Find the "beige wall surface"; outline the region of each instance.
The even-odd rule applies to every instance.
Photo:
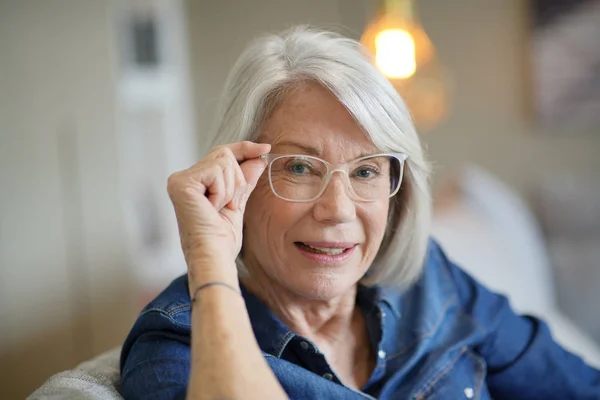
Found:
[[[200,137],[207,131],[211,125],[216,103],[229,70],[249,40],[259,35],[270,32],[276,32],[296,24],[313,24],[330,28],[343,29],[347,34],[359,36],[369,4],[361,0],[307,0],[303,1],[281,0],[257,0],[251,1],[229,0],[216,1],[208,0],[188,0],[188,11],[192,69],[197,116],[197,124]],[[202,150],[206,150],[208,145],[207,140],[200,139]],[[358,28],[351,26],[343,27],[348,24],[344,21],[352,21]]]
[[[527,195],[531,187],[543,176],[563,170],[591,178],[600,170],[600,132],[543,132],[538,128],[532,111],[531,76],[529,61],[529,19],[526,0],[456,0],[449,2],[434,0],[419,0],[419,12],[426,30],[437,47],[439,56],[451,74],[454,87],[451,113],[446,121],[425,137],[432,159],[437,163],[439,175],[463,162],[475,162],[492,171]]]
[[[111,2],[105,1],[57,0],[50,2],[33,0],[21,1],[1,0],[0,5],[0,391],[0,399],[23,398],[48,377],[122,341],[135,315],[130,296],[129,266],[124,244],[124,231],[117,176],[115,122],[114,50],[111,41]]]

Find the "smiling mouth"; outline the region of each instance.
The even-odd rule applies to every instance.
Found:
[[[342,254],[346,252],[353,247],[345,248],[341,248],[321,247],[317,247],[308,245],[302,242],[295,242],[296,245],[304,250],[317,254],[331,255],[333,256]]]

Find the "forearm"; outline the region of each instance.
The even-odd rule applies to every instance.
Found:
[[[256,341],[243,298],[225,286],[209,286],[198,292],[192,309],[191,372],[188,390],[188,399],[247,399],[251,398],[264,399],[283,399],[287,397],[263,356]],[[193,279],[200,284],[210,281],[219,281],[234,285],[238,282],[231,282],[232,278],[224,275]]]

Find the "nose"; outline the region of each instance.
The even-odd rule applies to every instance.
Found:
[[[322,195],[316,201],[313,211],[313,215],[316,220],[323,223],[334,225],[352,221],[356,218],[356,209],[355,202],[349,196],[346,179],[346,175],[342,172],[333,174]]]

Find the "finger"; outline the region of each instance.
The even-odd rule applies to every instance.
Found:
[[[223,200],[224,204],[219,203],[217,206],[227,207],[232,210],[237,209],[241,195],[245,192],[246,182],[245,178],[233,153],[227,146],[223,146],[217,149],[216,148],[213,155],[216,162],[223,166],[224,171],[225,189],[226,194]]]
[[[216,186],[212,186],[208,191],[209,199],[211,194],[213,194],[213,190],[217,190],[220,192],[215,194],[211,199],[214,200],[213,204],[216,209],[220,210],[233,200],[235,192],[235,169],[239,167],[236,160],[230,154],[225,157],[221,157],[214,160],[216,166],[221,169],[220,179],[222,180],[222,185]],[[216,180],[215,183],[219,183]]]
[[[227,205],[232,202],[235,198],[236,187],[235,170],[240,168],[239,167],[236,161],[231,158],[229,156],[225,164],[224,169],[225,195],[223,199],[223,203],[218,205],[220,207],[219,210]]]
[[[211,151],[204,161],[198,163],[190,168],[193,178],[206,187],[206,196],[214,207],[219,210],[228,205],[232,209],[239,208],[241,198],[249,195],[266,166],[266,162],[256,157],[269,152],[271,148],[271,144],[260,144],[248,141],[243,141],[217,147]],[[241,160],[246,172],[238,164]],[[207,168],[207,161],[214,166]],[[216,166],[220,167],[221,171],[216,170]],[[248,164],[249,160],[254,162]],[[249,185],[251,189],[247,190]]]
[[[242,210],[245,206],[245,204],[254,188],[255,188],[258,180],[265,170],[267,166],[266,160],[261,159],[254,159],[243,162],[240,166],[246,181],[246,188],[242,196],[240,207]]]
[[[218,210],[222,209],[222,204],[224,204],[225,192],[225,185],[223,168],[220,165],[216,164],[202,172],[206,172],[200,177],[201,181],[206,187],[206,196],[213,206]]]
[[[170,176],[167,183],[167,191],[171,200],[173,201],[175,208],[179,205],[185,205],[189,202],[194,202],[201,198],[205,198],[208,187],[213,183],[215,178],[214,173],[215,170],[211,171],[210,170],[197,177],[190,173],[190,170],[177,172]]]
[[[246,160],[254,159],[263,154],[267,154],[271,149],[271,145],[263,143],[256,143],[248,141],[244,141],[240,142],[236,142],[225,146],[230,149],[237,161],[240,162]]]
[[[240,202],[241,196],[245,193],[247,184],[243,173],[241,168],[237,163],[233,169],[234,173],[235,187],[235,191],[232,198],[231,202],[227,205],[231,210],[235,210],[239,209]]]

